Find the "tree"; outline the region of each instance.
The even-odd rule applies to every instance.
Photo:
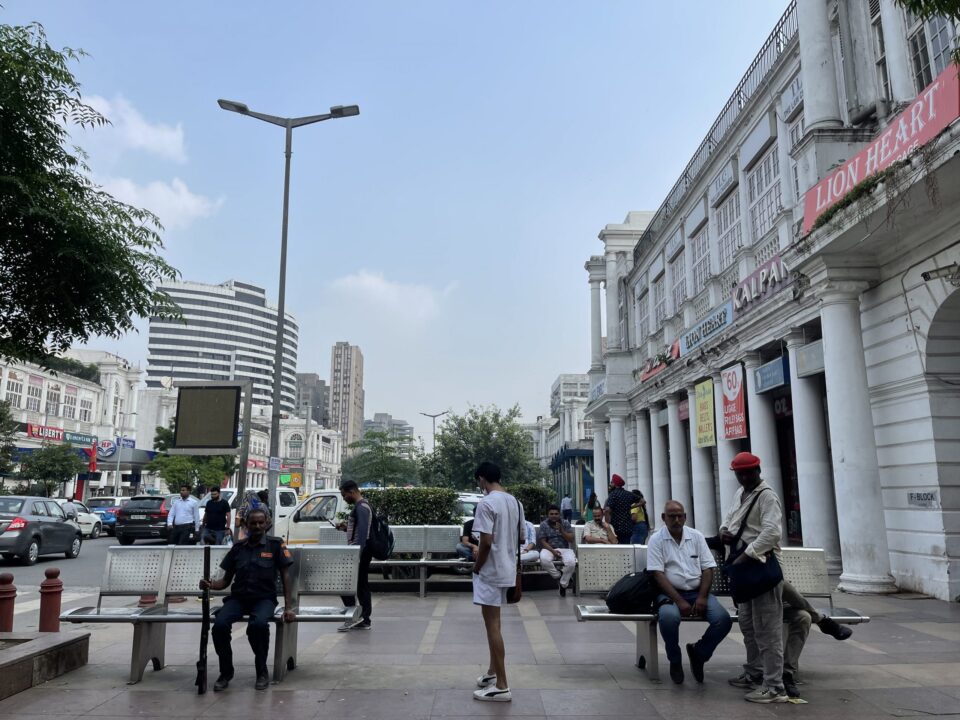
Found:
[[[181,485],[187,485],[197,491],[203,488],[220,487],[224,478],[232,476],[236,472],[238,465],[236,455],[197,456],[189,455],[171,455],[166,452],[174,443],[175,418],[169,428],[158,426],[155,433],[154,448],[158,453],[144,468],[147,472],[161,476],[164,480],[170,492],[178,492]]]
[[[76,449],[69,445],[61,445],[46,444],[25,457],[21,462],[20,476],[28,484],[32,481],[40,481],[44,496],[48,497],[58,490],[62,493],[65,489],[65,484],[78,474],[86,471],[87,465],[78,455]]]
[[[491,461],[500,467],[505,483],[543,483],[547,476],[530,451],[530,437],[519,423],[520,407],[516,405],[505,413],[495,406],[487,408],[471,407],[464,415],[450,415],[438,430],[435,449],[431,456],[426,456],[421,464],[424,484],[466,490],[475,488],[474,472],[482,461]]]
[[[85,53],[68,48],[58,51],[48,44],[43,27],[37,23],[25,26],[0,25],[0,307],[0,358],[45,364],[48,359],[95,334],[116,337],[133,328],[134,316],[179,316],[176,305],[156,287],[159,282],[176,279],[178,273],[160,257],[162,227],[154,214],[118,201],[93,183],[83,150],[69,145],[68,127],[97,128],[109,120],[81,101],[80,86],[68,66]]]
[[[960,22],[960,0],[894,0],[900,6],[910,11],[922,20],[926,20],[933,16],[940,15],[951,19],[955,24]],[[953,50],[951,57],[954,64],[960,64],[960,45]]]
[[[349,445],[350,448],[359,452],[344,460],[341,469],[342,480],[354,480],[360,485],[372,483],[380,487],[400,486],[418,483],[418,467],[416,462],[404,456],[413,453],[412,444],[409,439],[396,437],[387,432],[370,430],[360,440]]]
[[[14,439],[16,433],[18,429],[17,423],[13,420],[10,410],[10,406],[9,401],[0,401],[0,475],[4,475],[9,474],[14,464],[13,459],[13,455],[15,450]]]

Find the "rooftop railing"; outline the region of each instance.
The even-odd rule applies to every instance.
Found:
[[[682,203],[688,190],[698,179],[714,153],[721,145],[752,97],[762,85],[798,31],[796,0],[792,0],[737,86],[686,167],[657,211],[647,229],[638,241],[634,249],[634,261],[638,263],[643,247],[654,240]]]

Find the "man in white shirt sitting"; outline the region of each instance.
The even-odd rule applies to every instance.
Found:
[[[585,524],[582,537],[582,541],[586,544],[617,544],[617,538],[612,526],[607,520],[602,511],[595,511],[593,519]]]
[[[679,645],[679,628],[682,617],[703,617],[709,625],[700,640],[686,645],[691,671],[698,682],[704,681],[703,667],[719,644],[729,632],[732,622],[730,615],[709,592],[717,564],[702,533],[692,528],[685,528],[686,513],[682,503],[672,500],[667,502],[662,515],[663,524],[648,540],[646,569],[652,572],[663,593],[659,597],[658,622],[670,668],[671,679],[678,684],[683,682],[684,676]]]
[[[540,557],[540,553],[537,547],[536,529],[532,522],[525,519],[524,525],[525,531],[525,535],[521,549],[521,553],[520,557],[521,563],[527,563],[538,562]]]

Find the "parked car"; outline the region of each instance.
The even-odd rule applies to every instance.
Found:
[[[458,502],[459,514],[461,517],[461,524],[473,518],[475,514],[476,508],[482,499],[484,495],[472,493],[460,493],[458,496]]]
[[[313,492],[297,505],[288,516],[278,520],[271,533],[282,538],[289,544],[317,544],[319,540],[319,527],[338,523],[338,513],[345,512],[350,508],[336,489]]]
[[[277,510],[277,525],[284,519],[291,515],[298,503],[298,496],[295,490],[287,487],[278,487],[274,500],[274,506]],[[229,502],[231,509],[231,517],[229,523],[231,529],[235,526],[236,512],[239,508],[242,501],[237,495],[237,489],[232,487],[221,488],[221,498]],[[205,507],[210,498],[209,491],[200,499],[200,515],[202,520],[205,511]],[[246,490],[259,492],[267,489],[262,487],[250,487]],[[275,534],[275,530],[271,530],[271,534]]]
[[[103,496],[89,498],[86,502],[87,507],[96,514],[100,516],[103,531],[109,535],[115,535],[115,529],[117,514],[120,508],[131,499],[127,497]]]
[[[74,520],[81,530],[84,535],[90,539],[96,539],[101,535],[102,529],[102,521],[99,515],[90,511],[84,503],[74,500],[73,503],[77,510],[77,515]],[[69,501],[65,498],[53,498],[61,507]]]
[[[130,545],[139,539],[168,539],[167,518],[173,501],[178,495],[139,495],[133,497],[118,510],[115,531],[118,542],[122,545]]]
[[[82,532],[74,522],[68,520],[59,504],[52,499],[18,496],[1,496],[0,501],[0,553],[4,559],[18,558],[22,564],[33,565],[40,555],[63,553],[69,559],[77,558],[82,546]]]

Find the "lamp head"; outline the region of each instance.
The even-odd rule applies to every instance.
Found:
[[[332,106],[330,109],[330,114],[334,117],[346,117],[359,115],[360,110],[358,105],[351,105],[349,106]]]
[[[222,109],[243,114],[250,112],[248,106],[242,103],[234,101],[222,99],[218,99],[218,104]]]

